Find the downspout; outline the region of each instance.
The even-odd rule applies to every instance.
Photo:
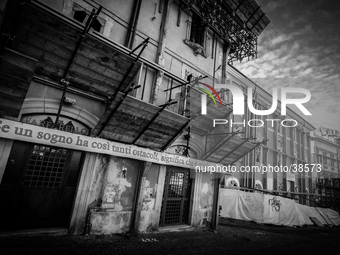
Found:
[[[212,83],[213,87],[212,85],[213,89],[215,86],[214,87],[215,83],[215,75],[216,69],[215,71],[216,65],[216,54],[217,50],[218,38],[215,34],[214,32],[214,35],[213,40],[215,40],[215,44],[214,55],[213,72],[213,85]]]
[[[222,66],[222,82],[224,85],[227,81],[228,76],[227,73],[228,57],[230,51],[230,47],[229,46],[225,46],[223,51]]]
[[[252,176],[251,181],[251,187],[249,188],[255,188],[255,184],[256,174],[255,172],[252,172],[251,175]],[[256,163],[256,153],[254,149],[252,152],[252,159],[251,166],[255,165]],[[253,98],[253,105],[256,105],[256,107],[258,106],[257,103],[257,95],[256,86],[255,88]],[[256,127],[254,130],[252,127],[248,127],[251,128],[252,133],[251,136],[255,138],[257,142],[257,133]],[[254,116],[250,116],[253,118],[253,117],[255,118],[256,117],[254,113]]]
[[[218,230],[219,211],[219,198],[220,182],[220,178],[218,174],[215,174],[214,185],[214,191],[213,206],[212,215],[211,230],[215,231],[214,232]]]
[[[158,46],[156,58],[156,63],[164,67],[165,65],[164,51],[165,47],[166,38],[168,30],[168,25],[170,9],[173,2],[173,0],[165,0],[164,8],[160,30],[160,32]],[[162,70],[158,70],[157,72],[155,81],[154,81],[150,103],[154,104],[157,100],[157,95],[161,84],[163,79],[164,73]]]
[[[140,12],[142,0],[135,0],[133,6],[133,12],[131,16],[127,33],[127,36],[124,45],[129,48],[132,49],[135,36],[137,28]]]
[[[141,191],[143,184],[143,176],[146,170],[146,168],[150,166],[150,163],[146,162],[144,162],[140,164],[138,171],[136,183],[136,187],[134,197],[133,206],[131,216],[131,225],[130,232],[135,235],[138,234],[138,227],[140,216],[141,206],[140,202],[142,191]]]
[[[220,181],[220,177],[218,174],[218,178],[215,178],[214,183],[215,187],[214,188],[213,207],[213,211],[212,216],[213,214],[211,228],[214,232],[218,230],[219,214],[219,201]],[[226,47],[223,51],[222,66],[222,83],[226,83],[227,76],[227,72],[226,67],[227,69],[228,58],[230,47]],[[215,45],[214,60],[214,74],[215,76],[215,71],[216,51],[216,47]],[[216,39],[216,46],[217,44],[217,37]],[[214,35],[214,40],[215,38],[215,33]],[[213,82],[213,86],[214,88],[214,84]]]
[[[136,14],[137,8],[137,4],[138,0],[134,0],[132,9],[127,32],[124,44],[125,47],[128,47],[129,45],[130,40],[131,36],[131,33],[133,26]]]

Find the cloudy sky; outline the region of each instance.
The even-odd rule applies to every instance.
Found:
[[[270,91],[270,87],[302,87],[310,90],[312,97],[309,103],[305,104],[306,108],[311,112],[312,116],[304,118],[316,127],[323,126],[334,129],[340,130],[340,14],[340,1],[334,0],[257,0],[271,21],[269,25],[259,37],[258,59],[239,63],[234,62],[234,66],[258,84]]]

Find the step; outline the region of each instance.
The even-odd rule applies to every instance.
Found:
[[[195,229],[192,226],[188,225],[175,225],[173,226],[159,227],[158,230],[160,233],[172,232],[185,231],[191,231]]]
[[[41,229],[30,229],[20,230],[14,231],[0,232],[0,237],[11,236],[38,236],[42,235],[46,236],[50,236],[67,235],[68,229],[66,228],[45,228]]]

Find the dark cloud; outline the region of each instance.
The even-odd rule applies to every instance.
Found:
[[[272,22],[260,36],[258,59],[233,65],[246,75],[254,80],[260,85],[267,89],[273,86],[278,87],[288,86],[308,88],[312,94],[312,98],[309,104],[313,116],[306,119],[316,126],[327,124],[331,128],[340,129],[340,110],[337,106],[340,95],[340,31],[338,27],[340,10],[340,1],[324,0],[275,1],[271,0],[257,0]]]

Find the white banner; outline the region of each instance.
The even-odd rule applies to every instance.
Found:
[[[317,208],[295,203],[295,201],[290,199],[277,196],[254,193],[246,192],[234,189],[228,189],[220,188],[219,201],[222,208],[220,215],[223,217],[227,217],[237,219],[269,224],[291,226],[313,225],[314,224],[309,217],[317,218],[323,225],[328,223],[324,220],[327,218],[331,224],[340,225],[340,217],[338,212],[328,208]]]
[[[18,140],[27,142],[59,147],[90,152],[94,153],[105,154],[151,162],[165,165],[169,165],[195,169],[195,166],[223,166],[218,164],[189,158],[143,148],[136,146],[114,142],[104,139],[91,137],[38,126],[23,123],[0,118],[0,137],[8,139]]]

